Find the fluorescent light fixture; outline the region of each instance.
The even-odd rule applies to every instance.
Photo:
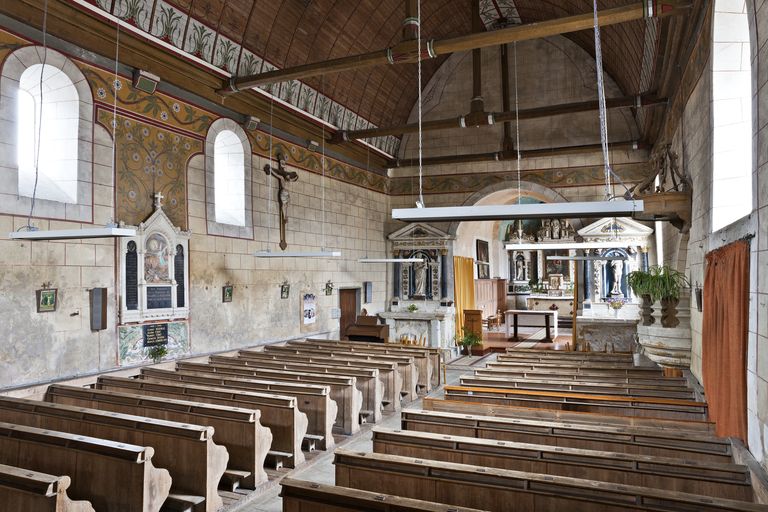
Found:
[[[366,263],[419,263],[424,262],[424,258],[360,258],[357,262]]]
[[[630,216],[634,213],[643,211],[644,205],[642,200],[615,200],[613,201],[578,202],[524,204],[459,206],[449,207],[414,208],[392,209],[392,218],[396,220],[411,221],[473,221],[531,219],[538,218],[594,218]]]
[[[265,251],[260,251],[253,253],[253,256],[263,258],[322,258],[341,257],[341,251],[329,251],[325,250],[312,252],[290,251],[272,252],[269,250]]]
[[[547,256],[546,259],[552,261],[612,261],[616,260],[625,261],[629,259],[625,256]]]
[[[9,239],[24,240],[56,240],[79,239],[104,238],[117,237],[131,237],[136,236],[136,229],[132,228],[106,227],[58,230],[42,230],[14,231],[9,234]]]
[[[577,242],[555,243],[508,243],[504,246],[506,250],[556,250],[561,249],[565,250],[572,249],[602,249],[621,248],[633,245],[626,242],[615,241],[611,242]]]

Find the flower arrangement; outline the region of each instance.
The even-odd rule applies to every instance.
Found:
[[[412,304],[408,306],[407,310],[412,313],[418,310],[420,308],[414,304]]]
[[[609,307],[615,310],[620,310],[624,305],[627,301],[625,298],[621,297],[612,297],[607,300]]]
[[[159,363],[168,353],[167,347],[164,345],[155,345],[148,349],[147,354],[155,363]]]

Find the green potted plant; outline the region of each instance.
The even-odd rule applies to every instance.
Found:
[[[653,311],[653,307],[654,300],[651,287],[651,280],[652,278],[651,269],[648,271],[639,270],[630,272],[627,277],[628,283],[636,295],[641,298],[642,302],[640,310],[642,321],[642,325],[647,326],[652,325],[655,321],[652,315]]]
[[[414,304],[412,304],[407,307],[407,310],[412,313],[418,310],[420,308]]]
[[[646,271],[634,271],[628,274],[628,283],[635,293],[643,299],[643,304],[641,313],[643,317],[642,325],[647,326],[655,323],[651,315],[653,311],[652,304],[659,301],[661,305],[661,322],[663,327],[676,327],[679,323],[677,316],[677,307],[682,290],[688,286],[688,281],[684,273],[678,271],[668,266],[652,266]]]
[[[159,363],[168,353],[167,347],[164,345],[154,345],[147,351],[147,355],[152,359],[154,363]]]
[[[482,344],[482,338],[475,333],[469,330],[465,326],[462,329],[463,334],[455,340],[457,344],[461,349],[462,354],[471,355],[472,347]]]

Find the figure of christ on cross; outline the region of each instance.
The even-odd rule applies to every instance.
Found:
[[[287,207],[290,200],[290,196],[286,186],[286,182],[294,182],[298,180],[298,173],[290,171],[285,169],[286,159],[283,154],[278,153],[277,158],[277,169],[268,164],[264,165],[264,171],[267,176],[274,176],[278,182],[278,192],[277,196],[279,209],[280,242],[279,247],[283,250],[287,249],[286,235],[287,213]]]

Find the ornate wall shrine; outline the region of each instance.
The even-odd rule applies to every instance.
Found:
[[[393,258],[421,258],[422,262],[393,262],[387,264],[392,266],[392,297],[388,311],[379,314],[390,327],[390,339],[397,340],[405,337],[413,340],[425,340],[429,347],[453,348],[455,310],[453,306],[453,236],[426,224],[414,223],[392,233],[388,237]]]

